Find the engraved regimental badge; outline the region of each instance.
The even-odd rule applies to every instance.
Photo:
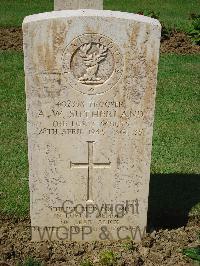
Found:
[[[98,34],[84,34],[74,39],[66,48],[63,54],[63,73],[65,82],[69,84],[73,89],[77,90],[82,93],[87,94],[100,94],[105,92],[112,88],[118,81],[121,78],[123,70],[123,58],[119,48],[111,39],[105,36]]]

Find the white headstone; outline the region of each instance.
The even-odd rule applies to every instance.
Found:
[[[37,240],[51,239],[62,240],[86,240],[123,239],[128,237],[138,241],[145,230],[147,216],[151,154],[154,110],[161,27],[157,20],[139,15],[118,12],[90,10],[77,10],[46,13],[26,17],[23,23],[25,67],[27,106],[30,184],[32,239]]]
[[[54,0],[54,10],[63,10],[80,9],[95,9],[99,10],[103,9],[103,0]]]

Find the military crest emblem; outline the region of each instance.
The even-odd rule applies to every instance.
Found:
[[[77,90],[82,93],[91,94],[101,94],[107,91],[113,87],[118,81],[122,75],[123,69],[123,59],[119,47],[109,38],[105,36],[98,34],[84,34],[74,39],[66,48],[63,54],[63,74],[65,79],[69,84],[73,88]]]

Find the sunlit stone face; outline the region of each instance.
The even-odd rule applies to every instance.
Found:
[[[147,221],[147,216],[152,137],[158,60],[160,39],[160,23],[156,20],[137,15],[118,12],[90,10],[78,10],[76,11],[61,11],[30,16],[25,19],[23,25],[27,106],[27,119],[29,154],[29,185],[30,183],[32,239],[38,241],[46,239],[51,240],[76,240],[80,241],[132,239],[138,242],[144,234]]]

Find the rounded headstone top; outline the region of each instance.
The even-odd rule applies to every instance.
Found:
[[[155,26],[161,27],[161,26],[160,22],[156,19],[141,15],[137,14],[124,12],[116,11],[104,10],[84,9],[81,9],[77,10],[69,10],[55,11],[36,14],[28,16],[24,18],[23,24],[45,20],[51,19],[66,18],[83,16],[92,17],[97,17],[114,18],[131,20],[143,23],[148,23]]]

